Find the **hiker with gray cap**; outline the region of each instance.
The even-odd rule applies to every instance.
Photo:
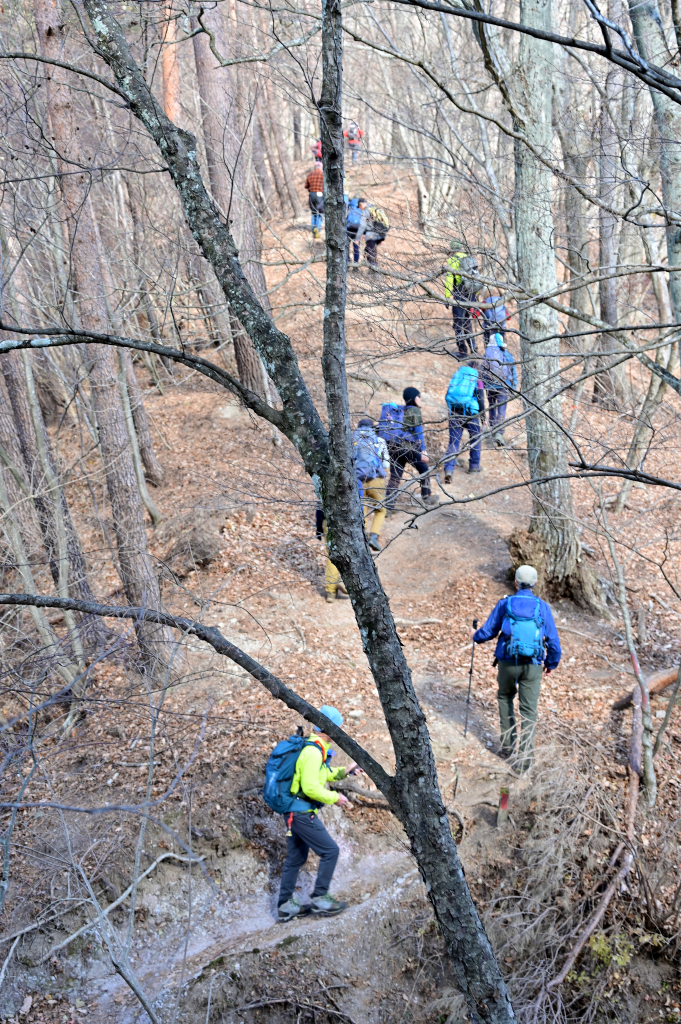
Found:
[[[514,702],[517,693],[521,727],[520,743],[516,763],[517,769],[521,774],[530,768],[533,760],[537,713],[542,671],[548,675],[557,668],[561,657],[561,646],[550,606],[533,594],[532,589],[537,584],[537,570],[528,565],[521,565],[515,572],[516,595],[508,596],[499,601],[483,626],[470,634],[474,643],[484,643],[498,636],[494,662],[498,669],[498,699],[502,750],[500,755],[507,759],[514,759],[517,736]]]

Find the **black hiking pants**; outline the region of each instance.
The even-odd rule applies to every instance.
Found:
[[[390,476],[386,496],[387,508],[394,509],[395,493],[401,482],[406,464],[410,464],[415,468],[420,477],[420,488],[422,497],[428,497],[431,493],[429,470],[429,465],[422,460],[420,450],[409,447],[405,447],[403,442],[387,442],[390,461]]]
[[[317,876],[312,898],[322,896],[328,892],[339,854],[339,847],[330,836],[316,813],[308,812],[293,812],[290,816],[286,814],[284,819],[287,824],[291,818],[290,829],[292,835],[287,837],[287,851],[282,873],[278,907],[288,901],[294,893],[300,869],[306,863],[310,849],[320,857]]]

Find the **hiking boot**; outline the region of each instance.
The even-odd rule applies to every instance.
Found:
[[[444,477],[444,481],[445,485],[449,485],[452,483],[453,477],[452,473],[446,473]]]
[[[329,893],[317,897],[313,897],[311,903],[310,909],[313,914],[317,914],[325,916],[334,916],[345,910],[347,906],[347,902],[338,900]]]
[[[471,474],[478,473],[482,472],[482,467],[479,465],[475,466],[470,466],[467,473]]]
[[[369,545],[372,550],[377,551],[381,551],[381,546],[378,534],[372,533],[369,538]]]
[[[326,602],[329,603],[334,603],[337,599],[337,594],[334,592],[328,592],[327,590],[326,595]]]
[[[506,748],[502,747],[498,754],[501,759],[508,761],[514,758],[515,752],[513,748]]]
[[[424,505],[431,508],[439,506],[439,498],[435,495],[430,494],[422,499]]]
[[[293,897],[278,907],[278,920],[281,922],[286,922],[291,920],[296,917],[303,916],[307,916],[311,910],[310,904],[303,905],[297,898]]]
[[[338,597],[349,597],[347,590],[343,582],[341,580],[337,585],[337,590],[336,592]]]
[[[502,435],[498,434],[493,436],[493,440],[497,447],[502,448],[506,447],[506,444],[504,440]]]

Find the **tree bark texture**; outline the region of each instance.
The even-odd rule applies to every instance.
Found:
[[[26,380],[21,358],[18,353],[7,353],[7,358],[3,358],[1,366],[12,410],[14,423],[29,487],[32,495],[49,567],[55,586],[59,587],[60,576],[58,528],[56,517],[60,515],[66,536],[66,545],[68,553],[68,595],[88,601],[94,599],[87,577],[85,561],[71,518],[65,495],[61,491],[57,498],[58,506],[52,499],[40,458],[36,433],[30,408]],[[41,442],[53,473],[57,477],[57,470],[48,435],[38,408],[38,421],[42,434]]]
[[[329,468],[322,481],[322,500],[328,524],[329,557],[339,569],[351,597],[364,648],[375,679],[396,756],[395,788],[389,800],[405,829],[424,880],[473,1020],[512,1021],[513,1013],[501,974],[467,887],[440,794],[436,768],[425,719],[414,690],[410,670],[398,639],[390,607],[376,570],[363,527],[362,511],[353,464],[351,421],[345,365],[345,325],[347,250],[342,123],[342,45],[341,0],[322,0],[322,48],[323,86],[319,103],[324,171],[327,270],[324,317],[323,367],[329,428]]]
[[[528,405],[534,409],[526,419],[529,471],[532,478],[567,474],[566,442],[562,427],[562,410],[560,397],[549,399],[560,368],[554,341],[544,342],[537,340],[558,333],[558,314],[547,305],[539,304],[520,310],[520,324],[522,369],[522,392]],[[552,173],[521,142],[515,141],[515,197],[518,270],[522,286],[531,295],[555,289],[557,281],[553,248]],[[598,605],[594,582],[589,579],[580,559],[580,544],[574,520],[572,496],[569,481],[558,479],[532,486],[533,506],[530,530],[539,532],[545,546],[545,577],[548,591],[552,596],[573,595],[581,604]],[[553,51],[551,44],[522,34],[519,41],[518,61],[513,81],[516,106],[523,120],[517,126],[537,149],[550,154],[552,143],[551,96]],[[551,31],[551,0],[522,0],[520,19],[524,24]]]
[[[165,12],[167,20],[164,27],[162,58],[162,69],[164,108],[168,118],[176,123],[180,123],[181,117],[181,108],[180,75],[177,40],[178,36],[177,21],[174,15],[172,2],[165,7]]]
[[[87,354],[91,394],[98,427],[98,437],[105,470],[118,552],[118,565],[126,595],[131,603],[160,606],[160,592],[149,554],[143,510],[134,470],[133,460],[118,388],[118,379],[113,349],[106,346],[88,345]],[[84,330],[106,331],[107,319],[95,226],[88,208],[89,174],[64,173],[59,183],[69,219],[71,238],[71,263],[79,321]],[[51,126],[61,170],[72,171],[72,164],[65,164],[65,156],[75,162],[82,154],[65,70],[54,68],[48,81],[47,96]],[[64,27],[60,4],[54,0],[35,0],[36,25],[43,55],[56,60],[63,57]],[[146,666],[153,669],[168,637],[163,631],[140,622],[136,631]]]
[[[253,189],[248,186],[246,175],[247,147],[243,142],[246,125],[240,124],[236,69],[217,66],[206,33],[199,33],[193,37],[195,63],[201,105],[203,134],[211,192],[223,215],[239,231],[235,239],[240,253],[245,275],[265,309],[269,310],[264,274],[260,260],[261,249],[253,204]],[[267,397],[267,382],[260,358],[246,333],[235,340],[235,356],[241,381],[251,390],[263,398]],[[227,13],[223,4],[204,12],[204,23],[214,35],[216,48],[223,55],[228,52],[229,32],[226,22]]]
[[[616,126],[613,120],[622,88],[622,74],[614,65],[608,69],[605,84],[605,94],[601,102],[598,164],[599,182],[599,195],[605,205],[616,206],[617,171],[619,160],[619,145]],[[626,397],[627,385],[624,363],[600,374],[594,378],[593,401],[611,410],[620,409]],[[618,260],[618,225],[616,215],[600,206],[598,211],[599,225],[599,272],[615,272]],[[612,278],[599,281],[599,298],[600,316],[603,321],[614,325],[618,324],[617,291],[617,280]],[[619,348],[616,338],[609,334],[602,334],[601,339],[601,350],[610,355]],[[611,20],[621,24],[622,9],[620,0],[610,0],[609,13]]]
[[[681,210],[681,148],[678,143],[681,138],[681,107],[663,93],[650,89],[653,106],[659,147],[662,195],[664,206],[678,214]],[[668,46],[658,5],[656,0],[629,0],[629,12],[639,53],[648,61],[660,60],[665,65],[668,59]],[[668,222],[666,229],[667,256],[669,267],[681,267],[681,224]],[[675,322],[681,324],[681,273],[669,274],[669,287]],[[681,357],[681,337],[678,343]]]
[[[134,368],[130,352],[125,352],[123,356],[125,363],[127,388],[129,396],[131,410],[146,478],[153,486],[159,486],[163,479],[163,469],[158,461],[151,436],[148,419],[144,405],[142,392]]]
[[[331,551],[351,596],[358,625],[383,706],[395,749],[397,768],[393,781],[381,770],[375,773],[409,836],[475,1021],[508,1022],[515,1019],[501,974],[467,888],[438,787],[436,771],[424,715],[419,706],[388,603],[367,544],[353,465],[344,361],[344,316],[346,233],[343,195],[341,98],[342,50],[340,0],[332,0],[323,6],[324,88],[320,104],[325,144],[325,197],[328,213],[327,287],[325,308],[324,361],[332,447],[303,380],[289,339],[279,332],[256,299],[242,272],[234,242],[202,185],[193,137],[170,123],[149,92],[133,60],[123,34],[105,0],[83,0],[101,52],[129,99],[133,110],[155,140],[179,192],[193,236],[213,266],[230,304],[263,358],[283,400],[283,411],[261,410],[293,441],[323,501],[331,534]],[[262,410],[254,394],[252,406]]]

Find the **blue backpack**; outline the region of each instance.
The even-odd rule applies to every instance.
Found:
[[[478,378],[478,372],[475,368],[468,366],[463,366],[455,373],[450,382],[446,396],[446,402],[450,411],[462,409],[464,413],[471,415],[479,412],[479,405],[476,395],[476,390]]]
[[[521,616],[513,612],[512,605],[513,597],[508,597],[506,603],[506,620],[509,624],[509,638],[506,642],[506,657],[510,660],[520,657],[532,658],[542,662],[544,654],[543,631],[543,621],[541,613],[541,604],[539,598],[534,598],[535,604],[533,612],[528,616]]]
[[[353,431],[353,452],[355,468],[358,480],[362,482],[379,478],[384,478],[386,474],[384,469],[380,451],[377,444],[377,440],[373,432],[368,433],[361,429]]]
[[[353,229],[359,228],[362,217],[362,212],[358,207],[359,199],[354,197],[349,204],[347,216],[347,227]]]
[[[482,311],[484,320],[490,323],[498,323],[506,325],[508,317],[508,313],[501,296],[491,295],[485,301],[491,304],[491,308],[486,309]]]
[[[263,791],[264,800],[275,813],[284,814],[297,811],[306,811],[322,805],[314,801],[291,794],[290,790],[294,775],[297,761],[303,748],[307,746],[318,746],[313,741],[301,736],[292,735],[275,746],[268,760],[265,770],[265,785]]]
[[[378,428],[378,436],[382,438],[387,442],[406,439],[409,435],[403,426],[405,406],[394,403],[385,403],[382,405]]]

